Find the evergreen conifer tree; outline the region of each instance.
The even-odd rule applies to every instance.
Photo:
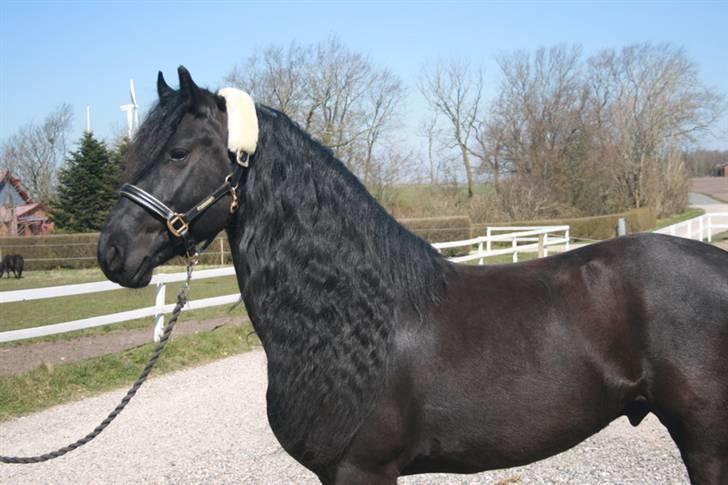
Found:
[[[98,140],[89,132],[85,132],[79,143],[79,148],[70,154],[64,167],[59,174],[58,196],[53,208],[53,218],[58,228],[72,232],[87,232],[100,230],[117,196],[119,174],[117,157],[112,157],[104,142]]]
[[[114,148],[110,152],[110,156],[112,164],[116,173],[116,190],[121,187],[122,177],[128,176],[128,167],[126,167],[127,154],[130,146],[130,139],[126,136],[117,141]]]

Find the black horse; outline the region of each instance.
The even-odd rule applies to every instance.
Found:
[[[0,261],[0,279],[6,271],[9,279],[11,271],[16,279],[18,279],[22,277],[24,266],[24,259],[22,255],[14,255],[6,255],[2,257],[2,261]]]
[[[477,267],[450,263],[388,215],[340,161],[281,112],[257,105],[257,149],[246,164],[228,150],[228,104],[226,98],[197,87],[184,67],[179,69],[180,90],[174,90],[158,77],[159,101],[137,134],[129,156],[135,186],[175,210],[207,208],[190,226],[189,235],[199,242],[227,230],[242,297],[268,358],[268,417],[272,429],[285,450],[327,484],[394,484],[400,475],[434,472],[468,473],[525,464],[567,450],[624,414],[635,426],[652,411],[667,428],[679,448],[693,484],[728,484],[728,252],[699,242],[652,234],[622,237],[551,257],[518,264]],[[166,211],[141,205],[127,196],[116,204],[101,235],[97,255],[106,277],[130,288],[148,284],[154,267],[189,249],[174,236],[187,230],[184,221],[173,221],[169,229],[157,219]],[[242,171],[238,188],[212,201],[205,198],[234,170]],[[240,196],[239,207],[230,207],[234,192]]]

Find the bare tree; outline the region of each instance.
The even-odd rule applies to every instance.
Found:
[[[589,60],[592,107],[597,142],[610,157],[603,162],[611,164],[617,195],[629,207],[655,206],[660,214],[669,213],[686,200],[686,195],[675,196],[675,190],[667,190],[669,186],[681,187],[685,195],[687,171],[685,163],[679,163],[675,154],[684,146],[695,141],[698,136],[710,130],[725,110],[724,98],[701,83],[694,63],[687,57],[682,49],[665,44],[638,44],[623,48],[620,52],[605,50]],[[668,198],[677,199],[679,203],[671,202]]]
[[[474,181],[473,165],[471,161],[472,152],[470,146],[472,138],[478,127],[480,113],[483,84],[483,73],[481,68],[472,70],[468,63],[451,59],[448,63],[439,62],[430,68],[423,67],[418,82],[418,87],[428,104],[433,114],[442,116],[447,124],[449,129],[443,133],[445,142],[448,147],[458,151],[466,175],[468,196],[472,198]]]
[[[362,178],[366,184],[370,184],[372,172],[381,171],[389,171],[383,167],[387,163],[377,163],[376,153],[381,141],[393,140],[396,131],[398,116],[397,111],[405,93],[400,80],[388,70],[382,70],[373,74],[370,87],[365,94],[363,102],[364,110],[362,119],[363,125],[364,154],[362,158]],[[405,159],[409,160],[411,156],[392,156],[393,150],[389,149],[382,153],[378,160],[398,160]],[[394,163],[390,170],[398,171],[402,163]]]
[[[728,163],[728,150],[715,150],[697,149],[688,151],[683,154],[690,176],[694,177],[713,176],[718,174],[719,168]]]
[[[587,164],[588,142],[588,127],[585,121],[588,93],[583,81],[579,47],[559,45],[548,49],[540,48],[532,54],[521,51],[497,57],[501,75],[500,91],[490,106],[488,117],[477,134],[477,149],[475,153],[481,161],[480,171],[490,174],[500,195],[501,175],[513,173],[508,182],[508,201],[502,208],[507,212],[533,217],[557,215],[584,204],[586,199],[595,199],[594,192],[589,190],[595,175]],[[525,207],[513,207],[520,199]]]
[[[73,115],[69,104],[61,104],[39,124],[31,123],[22,127],[5,141],[0,149],[1,163],[20,177],[24,184],[29,190],[35,201],[45,203],[49,202],[55,192],[56,175],[63,162],[67,149],[67,138],[71,125]]]
[[[433,186],[437,185],[440,179],[441,159],[436,153],[436,140],[439,136],[438,121],[437,115],[421,120],[419,130],[419,134],[426,139],[427,146],[426,151],[426,156],[425,160],[422,164],[427,172],[429,184]]]
[[[295,119],[299,119],[304,110],[303,101],[307,88],[305,76],[307,69],[307,50],[299,44],[292,42],[287,49],[276,45],[271,45],[263,49],[260,54],[256,54],[247,59],[243,65],[234,67],[224,80],[230,84],[242,87],[254,95],[257,101],[279,110]]]
[[[391,159],[383,153],[378,153],[396,125],[399,108],[406,94],[401,82],[390,70],[376,68],[368,57],[348,49],[335,36],[317,44],[304,46],[294,42],[286,48],[270,46],[262,50],[262,54],[247,59],[240,67],[236,66],[226,78],[227,82],[249,91],[257,101],[283,111],[328,147],[368,184],[373,183],[383,168],[375,166]]]

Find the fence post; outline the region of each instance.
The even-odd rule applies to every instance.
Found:
[[[570,249],[570,227],[567,227],[565,231],[565,236],[566,242],[565,247],[566,251],[569,251]]]
[[[626,221],[624,217],[620,217],[618,220],[617,229],[617,234],[618,236],[622,236],[626,235],[627,231],[626,225]]]
[[[704,224],[703,220],[705,216],[704,215],[698,218],[699,226],[699,239],[702,243],[704,240]]]
[[[512,240],[512,249],[513,247],[512,262],[514,262],[514,263],[518,262],[518,256],[517,247],[518,249],[517,242],[517,238],[514,237]]]
[[[223,240],[224,239],[220,238],[220,265],[224,265],[224,257],[223,244]]]
[[[479,260],[479,265],[483,265],[484,264],[483,251],[483,241],[481,240],[478,245],[478,251],[481,256]]]
[[[689,219],[687,222],[687,237],[688,239],[692,239],[692,219]]]
[[[154,334],[153,336],[154,342],[158,343],[162,336],[164,328],[164,314],[161,310],[165,303],[166,293],[166,284],[161,282],[156,284],[156,288],[155,307],[156,307],[155,320]]]
[[[545,254],[545,249],[544,242],[545,242],[544,238],[544,234],[539,234],[538,237],[538,258],[543,258]]]
[[[486,235],[488,239],[487,238],[486,246],[487,252],[490,253],[492,249],[491,241],[490,237],[491,239],[492,232],[490,227],[487,227],[486,230]]]
[[[548,256],[549,255],[548,244],[548,233],[544,233],[546,234],[543,234],[543,250],[544,256]]]

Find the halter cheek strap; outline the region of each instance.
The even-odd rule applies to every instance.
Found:
[[[195,261],[200,251],[197,246],[197,242],[190,231],[190,224],[217,201],[226,195],[230,195],[231,201],[229,210],[230,214],[234,213],[238,206],[238,198],[237,191],[244,172],[249,163],[249,155],[241,150],[235,154],[236,165],[234,171],[227,176],[224,183],[210,195],[199,202],[189,210],[183,213],[174,211],[150,193],[132,184],[124,184],[120,190],[120,195],[125,197],[139,205],[164,222],[177,244],[183,247],[185,256],[189,259]],[[211,240],[208,240],[201,249],[205,249]]]

